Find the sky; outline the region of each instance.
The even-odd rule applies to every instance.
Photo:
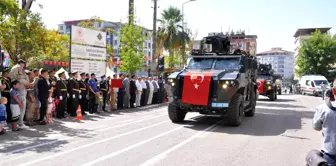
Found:
[[[336,33],[336,12],[335,8],[336,4],[336,0],[198,0],[184,4],[184,11],[186,26],[196,33],[198,39],[206,36],[210,32],[226,32],[229,30],[245,30],[246,34],[258,36],[257,42],[258,42],[257,52],[261,52],[266,51],[273,47],[281,47],[286,50],[293,51],[295,47],[294,42],[294,34],[298,28],[304,28],[331,27],[331,34]],[[128,12],[128,0],[37,0],[32,7],[33,11],[41,13],[43,20],[49,29],[56,29],[58,24],[60,24],[64,21],[83,19],[89,18],[93,16],[97,16],[104,20],[117,22],[126,19]],[[139,24],[149,29],[153,28],[153,4],[152,0],[134,0],[136,16]],[[161,18],[161,12],[171,6],[182,9],[182,3],[189,0],[158,0],[158,18]],[[42,4],[44,9],[39,9],[38,4]]]

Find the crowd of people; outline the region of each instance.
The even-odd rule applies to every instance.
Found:
[[[10,127],[12,131],[19,131],[29,126],[38,125],[45,125],[53,122],[53,117],[60,119],[65,118],[68,116],[75,117],[79,114],[84,115],[102,112],[111,112],[120,109],[132,108],[155,104],[164,103],[170,91],[168,86],[162,77],[138,77],[128,74],[114,74],[112,79],[103,75],[99,82],[96,78],[95,73],[89,73],[73,71],[69,74],[69,78],[66,78],[66,72],[60,72],[55,76],[57,70],[37,69],[27,70],[25,61],[19,60],[17,64],[10,69],[6,68],[2,71],[2,75],[0,79],[0,89],[1,93],[0,104],[0,135],[6,132],[5,126]],[[115,86],[116,80],[121,81],[122,86]],[[109,106],[110,110],[105,109]]]

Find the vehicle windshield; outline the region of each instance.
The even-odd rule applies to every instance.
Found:
[[[322,83],[323,81],[323,84],[328,85],[328,84],[327,80],[314,80],[314,82],[316,86],[320,86]]]
[[[219,70],[239,70],[239,65],[240,61],[239,58],[219,58],[215,63],[214,69]]]
[[[214,59],[208,58],[194,58],[189,61],[188,69],[211,69],[213,65]]]
[[[270,75],[258,75],[258,79],[268,80],[272,80],[272,76]]]
[[[188,69],[207,69],[224,70],[239,70],[239,66],[240,60],[239,58],[191,58],[189,62]]]

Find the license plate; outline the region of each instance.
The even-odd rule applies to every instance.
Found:
[[[228,107],[228,103],[212,103],[212,107],[220,108],[224,108]]]

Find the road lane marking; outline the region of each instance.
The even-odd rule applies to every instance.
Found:
[[[170,153],[176,150],[186,144],[197,138],[203,134],[208,132],[212,131],[218,127],[218,125],[224,122],[224,120],[222,120],[218,122],[201,131],[200,131],[187,139],[178,144],[171,148],[163,152],[148,160],[139,166],[148,166],[153,165],[159,161],[165,158]]]
[[[44,143],[31,146],[30,146],[23,148],[18,149],[8,152],[7,152],[0,154],[0,157],[5,155],[8,154],[16,153],[21,152],[32,149],[40,147],[57,143],[63,141],[73,139],[78,137],[71,137],[64,139],[60,138],[60,140],[57,140]],[[159,115],[154,117],[142,119],[137,121],[135,121],[128,123],[118,125],[109,127],[102,129],[96,131],[104,131],[108,130],[122,127],[136,123],[141,122],[152,119],[162,116],[164,115]]]
[[[183,128],[187,126],[196,122],[198,121],[194,121],[184,125],[183,125],[168,131],[160,134],[156,136],[151,138],[132,145],[118,151],[116,151],[114,152],[99,158],[92,161],[88,163],[81,165],[82,166],[90,166],[102,161],[103,161],[109,158],[113,157],[130,150],[138,147],[142,145],[150,142],[154,140],[162,137],[174,132]]]
[[[127,123],[114,126],[109,127],[102,129],[96,131],[104,131],[112,129],[121,127],[136,123],[141,122],[148,120],[157,118],[165,115],[159,115],[157,116],[146,118],[139,120]]]
[[[70,153],[75,151],[78,150],[95,145],[101,143],[105,142],[121,137],[132,134],[136,132],[137,132],[148,129],[149,128],[155,127],[165,123],[170,122],[169,120],[165,121],[151,125],[146,127],[140,128],[139,129],[128,132],[121,134],[105,139],[88,144],[71,149],[61,152],[55,154],[50,156],[48,156],[27,162],[23,164],[17,166],[26,166],[30,165],[46,160],[51,159],[55,157]]]
[[[264,109],[273,110],[271,109],[276,110],[307,110],[307,108],[290,107],[284,107],[280,105],[275,107],[269,106],[258,106],[257,104],[256,108],[259,109]]]

